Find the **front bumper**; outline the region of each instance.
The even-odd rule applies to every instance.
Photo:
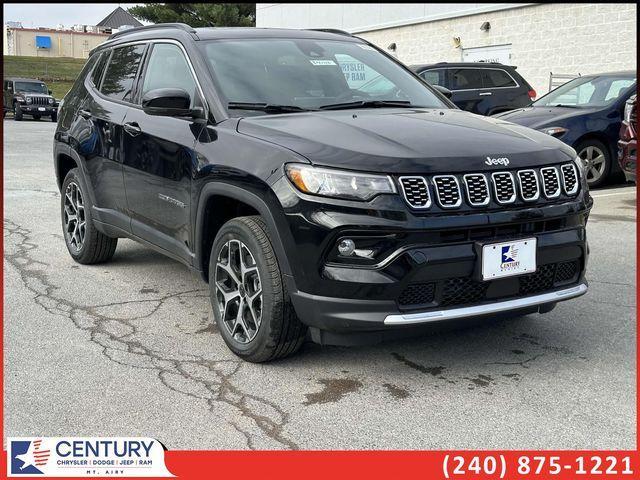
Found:
[[[57,107],[53,106],[47,106],[27,104],[21,104],[20,107],[24,114],[37,115],[41,115],[45,116],[50,115],[57,113]]]
[[[636,181],[637,144],[637,140],[634,138],[627,141],[621,140],[618,143],[618,160],[621,168],[625,175],[627,181]]]

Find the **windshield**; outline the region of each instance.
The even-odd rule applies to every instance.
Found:
[[[48,94],[48,89],[44,83],[36,82],[15,82],[15,90],[17,91],[29,93],[41,93]]]
[[[577,78],[559,87],[532,104],[535,106],[558,106],[581,107],[598,107],[605,106],[612,103],[617,99],[635,83],[636,79],[628,75],[615,76],[611,75],[603,76]]]
[[[246,115],[246,111],[234,111],[240,108],[247,110],[269,105],[271,113],[275,111],[274,106],[288,106],[284,111],[303,110],[313,110],[329,106],[334,109],[361,107],[374,107],[389,106],[386,102],[395,102],[395,106],[411,106],[431,108],[451,108],[419,80],[369,45],[347,41],[296,39],[240,39],[203,42],[202,48],[211,71],[231,115]]]

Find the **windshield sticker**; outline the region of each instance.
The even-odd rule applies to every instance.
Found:
[[[311,64],[315,65],[316,66],[336,66],[336,64],[333,60],[329,60],[327,59],[325,60],[310,60]]]

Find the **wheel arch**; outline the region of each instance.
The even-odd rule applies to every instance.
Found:
[[[614,158],[615,151],[612,146],[610,140],[607,135],[601,132],[593,131],[592,132],[588,132],[579,137],[574,141],[573,146],[577,153],[579,153],[577,148],[579,144],[585,141],[593,139],[601,142],[607,147],[610,158],[613,160]]]
[[[195,250],[194,267],[200,272],[204,280],[208,283],[208,273],[210,250],[218,230],[229,219],[247,215],[260,215],[267,225],[269,236],[276,254],[282,273],[288,275],[292,274],[290,266],[276,221],[270,208],[260,196],[235,185],[224,183],[208,183],[201,190],[196,213]],[[211,208],[218,205],[220,201],[230,202],[232,209],[223,209],[229,207],[229,203],[224,204],[221,212],[216,212],[214,219],[209,216],[218,208]]]

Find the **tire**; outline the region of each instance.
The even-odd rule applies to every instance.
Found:
[[[21,108],[19,104],[15,104],[14,109],[14,120],[17,121],[21,121],[23,118],[23,113]]]
[[[50,118],[52,122],[57,123],[57,113],[52,113]]]
[[[33,115],[33,119],[37,121],[40,120],[41,116],[39,115]]]
[[[575,149],[579,156],[585,164],[585,169],[587,176],[587,182],[590,188],[595,188],[604,184],[609,178],[612,168],[612,161],[609,149],[603,142],[595,139],[588,139],[580,142],[576,145]]]
[[[209,268],[210,297],[215,319],[225,343],[237,355],[246,361],[258,363],[285,357],[294,353],[300,348],[306,335],[306,328],[297,317],[289,299],[275,253],[264,222],[259,216],[237,217],[224,224],[216,236],[212,247]],[[240,261],[245,266],[245,273],[239,268]],[[238,312],[242,312],[242,322],[238,322]],[[226,302],[223,293],[228,293]],[[234,281],[231,270],[238,281]]]
[[[65,177],[61,191],[61,215],[63,234],[68,251],[72,258],[80,264],[93,264],[105,262],[111,259],[116,251],[117,239],[105,235],[96,229],[93,223],[91,215],[91,205],[83,180],[79,177],[78,168],[73,168]],[[75,215],[76,219],[75,224],[71,219]]]

